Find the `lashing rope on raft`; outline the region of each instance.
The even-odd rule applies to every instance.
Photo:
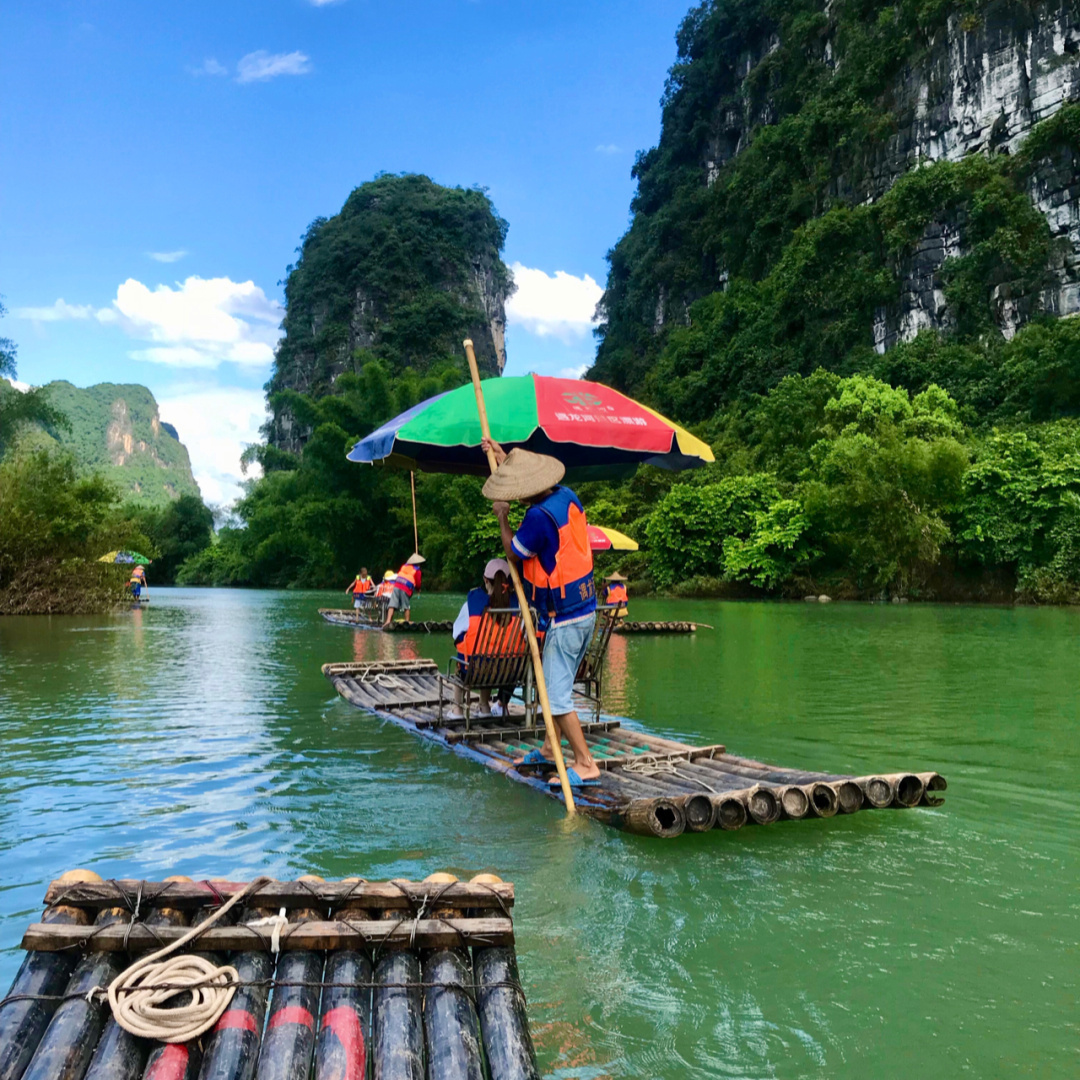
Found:
[[[625,772],[636,773],[646,776],[664,774],[677,776],[689,783],[696,784],[712,794],[721,794],[717,790],[697,777],[688,775],[679,771],[675,762],[669,759],[658,759],[643,758],[621,764],[620,768]]]
[[[235,994],[239,976],[237,970],[229,965],[218,966],[203,957],[188,954],[165,959],[209,928],[239,902],[273,879],[264,876],[255,879],[202,922],[176,941],[153,953],[136,961],[114,979],[108,988],[107,995],[113,1016],[121,1027],[136,1036],[169,1043],[188,1042],[212,1028],[227,1008]],[[190,1003],[169,1008],[166,1003],[181,993],[188,993],[192,999]],[[164,989],[163,983],[180,989]],[[281,931],[275,926],[275,937]]]

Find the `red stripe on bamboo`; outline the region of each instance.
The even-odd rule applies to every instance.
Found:
[[[282,1008],[270,1018],[268,1028],[274,1028],[287,1023],[301,1024],[313,1030],[314,1026],[314,1019],[311,1013],[303,1006],[291,1005]]]
[[[329,1010],[322,1018],[322,1026],[330,1028],[339,1041],[346,1056],[346,1069],[343,1080],[363,1080],[366,1069],[366,1051],[363,1034],[359,1018],[354,1008],[348,1005],[342,1005]]]

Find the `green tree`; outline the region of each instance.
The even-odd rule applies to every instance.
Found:
[[[12,379],[16,378],[17,372],[16,367],[17,347],[11,339],[0,336],[0,377],[6,377]],[[0,301],[0,319],[7,315],[7,310]]]
[[[174,582],[181,564],[208,548],[212,542],[213,514],[200,498],[189,494],[181,496],[161,509],[134,510],[133,516],[137,519],[156,550],[152,574],[155,583],[170,584]]]
[[[703,486],[675,484],[657,506],[648,522],[647,533],[650,569],[657,584],[665,588],[698,576],[719,578],[723,573],[723,546],[727,537],[748,535],[754,527],[756,513],[767,509],[778,496],[775,478],[767,474],[731,477]]]
[[[49,449],[18,447],[0,459],[0,613],[79,612],[106,611],[120,600],[126,575],[121,568],[96,561],[109,548],[152,548],[149,539],[120,508],[118,490],[98,474],[83,474],[70,454]]]

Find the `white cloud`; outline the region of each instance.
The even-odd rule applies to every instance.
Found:
[[[507,321],[512,325],[519,325],[529,333],[542,337],[553,337],[569,344],[588,335],[594,325],[596,307],[604,291],[591,276],[576,277],[563,271],[556,271],[552,277],[541,270],[529,268],[515,261],[512,268],[517,290],[506,303]]]
[[[308,73],[311,69],[309,56],[299,51],[294,51],[289,53],[271,54],[264,50],[258,50],[242,57],[237,66],[237,83],[248,83],[268,80],[281,75],[299,75]]]
[[[588,362],[577,366],[564,368],[560,370],[556,373],[556,377],[567,379],[582,379],[591,366]]]
[[[17,317],[39,322],[51,322],[74,319],[89,319],[95,315],[94,308],[90,305],[72,305],[60,298],[55,301],[53,305],[45,307],[26,307],[14,309],[13,314]]]
[[[147,253],[151,259],[160,263],[170,264],[178,261],[188,254],[186,250],[179,250],[164,252],[151,252]]]
[[[152,289],[131,277],[117,288],[117,297],[109,308],[94,309],[91,305],[72,305],[60,298],[50,307],[16,309],[15,315],[40,322],[93,319],[100,323],[118,325],[131,337],[147,345],[128,354],[134,359],[178,367],[213,369],[225,362],[256,368],[269,366],[280,335],[278,329],[284,309],[252,281],[234,282],[226,277],[205,279],[192,275],[174,287],[159,285]]]
[[[262,391],[231,387],[214,389],[178,386],[158,393],[160,419],[176,427],[181,442],[188,448],[194,474],[206,502],[212,504],[231,504],[241,493],[241,482],[259,474],[258,467],[249,468],[247,478],[241,473],[240,456],[247,445],[260,441],[259,427],[266,421],[265,397]]]
[[[188,69],[192,74],[197,76],[206,75],[220,77],[228,74],[228,68],[219,62],[216,58],[207,57],[199,67],[191,68]]]
[[[153,289],[131,278],[119,286],[112,310],[127,334],[152,344],[131,354],[133,358],[180,367],[214,368],[227,361],[256,368],[270,364],[279,335],[278,327],[284,311],[251,281],[237,283],[226,277],[207,279],[191,276],[174,288],[162,284]]]
[[[621,148],[614,144],[600,144],[595,147],[595,152],[610,155],[621,153]]]

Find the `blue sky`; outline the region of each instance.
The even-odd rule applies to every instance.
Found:
[[[160,5],[72,0],[67,3],[8,4],[0,41],[0,291],[9,310],[0,333],[18,341],[20,380],[36,384],[63,377],[74,382],[131,381],[149,385],[190,450],[206,498],[218,502],[234,495],[239,447],[255,438],[282,294],[278,283],[309,220],[337,212],[351,189],[381,171],[420,171],[445,184],[484,185],[510,228],[505,256],[523,285],[509,312],[508,373],[564,371],[589,362],[594,349],[587,319],[605,277],[604,255],[627,226],[634,152],[657,142],[660,99],[687,0],[588,0],[582,3],[428,0],[397,4],[358,0]]]

